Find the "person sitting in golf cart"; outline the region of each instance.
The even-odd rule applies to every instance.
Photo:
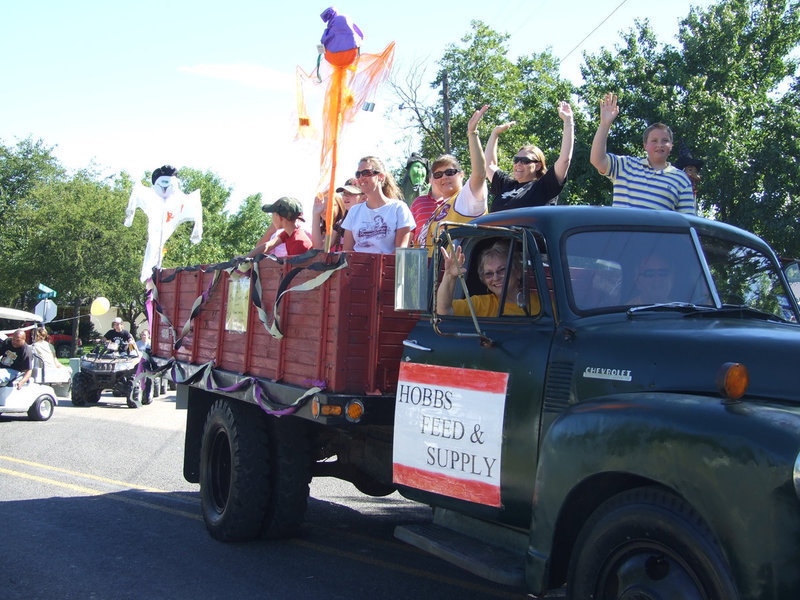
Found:
[[[32,375],[33,363],[33,351],[31,346],[26,343],[26,335],[22,329],[17,329],[10,337],[0,342],[0,386],[4,386],[16,380],[15,386],[18,390],[25,384]]]
[[[45,327],[37,327],[32,347],[36,355],[40,357],[42,361],[43,373],[43,381],[49,384],[69,383],[72,377],[72,370],[58,361],[53,346],[49,342],[50,335]]]

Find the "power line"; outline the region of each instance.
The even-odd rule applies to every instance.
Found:
[[[595,32],[620,8],[627,2],[627,0],[623,0],[620,4],[604,18],[602,22],[600,23],[590,32],[572,49],[563,57],[560,59],[559,64],[565,60],[576,50]]]
[[[547,0],[542,0],[541,5],[543,6],[536,7],[535,3],[531,4],[525,0],[520,0],[519,5],[521,5],[524,1],[528,9],[528,16],[516,27],[514,31],[510,33],[510,37],[517,35],[522,29],[528,26],[528,23],[537,15],[536,10],[542,10]],[[518,14],[518,9],[506,9],[506,14]],[[514,18],[509,16],[509,22]]]

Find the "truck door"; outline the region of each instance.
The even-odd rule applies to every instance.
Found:
[[[465,256],[465,282],[476,316],[433,316],[432,322],[422,320],[404,343],[396,405],[394,455],[395,480],[409,498],[526,528],[530,523],[545,376],[554,325],[554,312],[542,255],[533,234],[519,228],[495,228],[454,231]],[[496,304],[505,299],[504,315],[480,313],[486,307],[504,261],[509,274]],[[457,284],[454,303],[462,313],[467,299]],[[499,253],[505,258],[501,261],[480,257]],[[436,261],[437,282],[442,277]]]

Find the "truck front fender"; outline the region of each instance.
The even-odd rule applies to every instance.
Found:
[[[564,576],[575,537],[591,513],[608,498],[631,487],[656,484],[673,491],[689,503],[703,519],[718,542],[735,575],[743,597],[771,597],[768,590],[796,589],[800,582],[800,550],[795,541],[800,538],[800,506],[793,482],[793,470],[800,446],[800,412],[796,407],[752,401],[724,404],[716,397],[656,393],[612,396],[576,404],[561,413],[543,433],[533,503],[530,547],[526,559],[526,576],[531,590],[542,590]],[[746,588],[760,582],[757,590]]]

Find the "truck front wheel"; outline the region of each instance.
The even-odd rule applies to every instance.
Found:
[[[261,537],[278,538],[291,536],[303,521],[307,504],[311,474],[311,453],[304,423],[290,417],[278,418],[266,416],[259,408],[240,402],[220,399],[213,404],[207,415],[202,438],[200,464],[200,486],[202,510],[207,529],[214,538],[223,541],[244,541]]]
[[[729,567],[711,533],[695,511],[680,498],[659,488],[640,488],[621,493],[602,504],[582,528],[569,564],[567,598],[574,599],[594,598],[600,600],[627,598],[692,598],[710,600],[729,600],[739,598]]]

